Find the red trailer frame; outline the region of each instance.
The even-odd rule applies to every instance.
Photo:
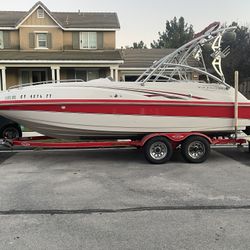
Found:
[[[193,163],[200,163],[205,161],[208,157],[210,150],[210,145],[228,145],[226,144],[242,145],[248,141],[244,139],[217,137],[212,138],[202,133],[153,133],[145,136],[141,139],[113,140],[103,141],[105,140],[79,141],[67,141],[65,140],[59,141],[49,137],[44,136],[30,137],[25,137],[11,140],[5,139],[2,144],[11,148],[18,147],[57,149],[73,149],[96,148],[105,148],[130,147],[143,148],[145,157],[150,163],[159,164],[167,162],[171,157],[174,150],[179,146],[181,146],[182,154],[187,161]]]

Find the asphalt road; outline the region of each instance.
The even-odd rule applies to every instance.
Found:
[[[161,165],[151,165],[146,162],[140,151],[131,149],[121,149],[62,151],[4,152],[0,150],[0,249],[133,249],[250,249],[250,154],[244,149],[219,148],[212,151],[208,161],[202,164],[186,164],[178,152],[169,163]]]

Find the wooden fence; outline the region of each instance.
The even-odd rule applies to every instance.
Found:
[[[240,82],[239,86],[239,90],[243,95],[249,99],[250,99],[250,78],[248,78]]]

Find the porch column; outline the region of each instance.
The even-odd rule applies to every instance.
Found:
[[[6,84],[6,67],[2,66],[1,68],[0,66],[1,72],[1,90],[5,91],[7,89]]]
[[[60,81],[60,66],[56,67],[56,78],[59,83]]]
[[[118,81],[118,68],[119,67],[115,68],[115,81]]]
[[[113,80],[114,78],[114,68],[112,67],[110,67],[110,75]]]
[[[54,83],[56,79],[55,76],[55,67],[53,66],[51,66],[51,70],[52,80]]]

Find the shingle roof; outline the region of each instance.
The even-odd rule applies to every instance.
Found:
[[[0,27],[15,27],[17,23],[22,17],[26,15],[26,12],[18,11],[0,11]]]
[[[21,11],[0,11],[0,27],[10,27],[14,28],[26,17],[33,11],[38,7],[42,7],[49,14],[64,28],[69,28],[67,29],[74,28],[91,28],[95,29],[99,28],[110,29],[119,29],[120,27],[118,17],[116,13],[108,12],[51,12],[43,3],[39,1],[27,12]]]
[[[49,60],[50,61],[59,61],[57,60],[64,61],[75,61],[77,64],[77,61],[93,61],[97,60],[110,61],[121,61],[122,59],[120,52],[117,50],[98,50],[96,51],[74,51],[52,52],[44,52],[11,51],[0,51],[0,63],[2,61],[1,60],[16,61],[34,60],[45,61]]]
[[[82,12],[78,13],[72,12],[52,12],[53,16],[57,19],[64,28],[106,28],[115,29],[120,28],[118,17],[116,13],[112,13],[104,12],[106,13],[98,12]]]
[[[124,60],[124,64],[119,67],[124,68],[138,68],[136,67],[142,68],[146,68],[152,65],[152,63],[156,60],[158,60],[168,54],[169,54],[175,50],[173,49],[122,49],[121,52]]]
[[[124,64],[120,65],[120,68],[146,68],[150,67],[153,63],[154,61],[158,60],[176,50],[174,49],[122,49],[121,52],[124,62]],[[197,66],[199,65],[196,60],[192,59],[189,59],[189,64],[192,66]]]

